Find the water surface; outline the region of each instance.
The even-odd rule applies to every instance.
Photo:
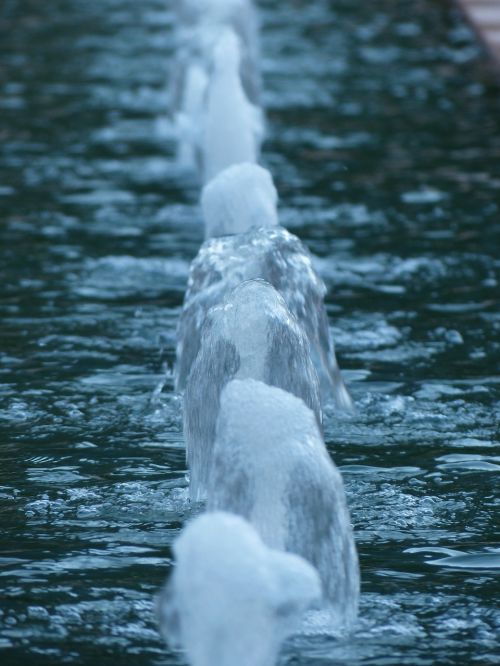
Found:
[[[500,557],[498,529],[499,405],[500,90],[487,73],[484,55],[453,5],[422,0],[277,2],[260,1],[268,134],[263,156],[280,189],[282,222],[307,243],[329,288],[327,304],[340,359],[359,410],[354,418],[326,417],[327,443],[345,478],[361,561],[363,588],[359,626],[353,638],[343,641],[319,635],[297,636],[282,654],[282,664],[403,665],[497,663],[499,652],[498,576]],[[190,263],[202,240],[197,183],[175,167],[173,133],[166,114],[173,21],[168,2],[120,0],[80,1],[3,0],[0,12],[0,214],[1,220],[0,439],[0,661],[4,664],[183,664],[183,656],[164,649],[153,617],[153,598],[171,566],[171,543],[192,511],[187,503],[180,403],[172,388],[175,328]]]

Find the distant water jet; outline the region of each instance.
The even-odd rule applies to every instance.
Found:
[[[204,121],[207,87],[214,65],[214,50],[222,35],[227,32],[234,33],[238,41],[239,53],[236,65],[239,80],[244,91],[244,97],[256,106],[260,92],[260,76],[258,34],[256,13],[251,0],[182,0],[174,4],[175,19],[174,30],[175,54],[170,81],[170,110],[176,124],[179,142],[177,154],[179,163],[184,168],[201,169],[201,149],[203,138],[202,126]]]
[[[239,72],[241,57],[241,49],[238,37],[231,29],[225,29],[215,44],[213,55],[213,63],[206,94],[206,105],[204,110],[201,148],[204,182],[208,182],[227,167],[244,162],[257,162],[263,133],[263,123],[261,110],[249,102],[242,85]]]
[[[194,62],[187,69],[185,76],[185,82],[179,111],[176,117],[177,133],[178,137],[177,160],[180,167],[187,169],[201,169],[200,132],[200,126],[203,120],[204,103],[208,80],[205,70]]]
[[[224,28],[231,28],[238,37],[241,45],[241,60],[240,75],[246,95],[253,104],[257,104],[261,90],[259,34],[258,36],[258,17],[252,0],[177,0],[174,4],[175,21],[174,25],[176,56],[174,64],[172,81],[174,101],[179,98],[179,87],[181,87],[186,66],[196,62],[208,71],[211,65],[212,52],[216,41]]]

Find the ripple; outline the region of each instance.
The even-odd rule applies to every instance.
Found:
[[[422,552],[432,554],[436,553],[446,555],[446,557],[435,559],[425,559],[426,564],[447,568],[462,570],[474,570],[478,569],[491,570],[495,571],[500,569],[500,552],[465,553],[445,548],[424,548],[411,548],[404,551],[411,554]]]
[[[76,287],[76,293],[82,296],[107,300],[115,298],[124,298],[132,296],[141,296],[149,299],[156,298],[163,293],[172,290],[183,290],[187,280],[189,266],[187,262],[179,259],[157,259],[153,258],[139,259],[129,256],[113,256],[87,262],[87,275],[82,284]]]

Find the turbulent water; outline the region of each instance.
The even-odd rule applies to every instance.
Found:
[[[301,634],[285,645],[282,664],[408,665],[497,664],[499,649],[498,574],[500,567],[498,526],[499,404],[500,90],[487,72],[487,61],[452,4],[422,0],[330,1],[260,1],[267,136],[263,154],[280,190],[282,222],[307,243],[329,288],[327,303],[340,363],[358,407],[356,416],[326,415],[326,443],[344,474],[361,561],[362,591],[359,626],[351,640]],[[165,649],[155,626],[153,597],[169,571],[172,541],[192,512],[187,498],[179,397],[172,392],[174,340],[189,264],[204,237],[197,202],[199,184],[175,168],[172,128],[166,116],[172,17],[167,0],[53,0],[3,0],[0,10],[0,213],[1,217],[0,442],[0,660],[2,664],[184,664],[183,656]]]

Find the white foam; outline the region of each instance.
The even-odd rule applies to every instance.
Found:
[[[314,415],[301,399],[275,387],[250,379],[242,380],[234,379],[222,390],[208,489],[208,508],[212,510],[226,510],[242,515],[252,523],[268,546],[301,555],[315,566],[322,581],[326,604],[339,626],[350,626],[356,617],[359,594],[359,568],[342,478],[327,452]]]
[[[316,570],[301,558],[269,550],[262,542],[253,528],[241,518],[227,513],[217,512],[202,515],[189,524],[173,546],[177,564],[171,578],[159,600],[159,614],[162,631],[169,642],[183,646],[193,666],[270,666],[275,663],[281,642],[296,628],[304,612],[321,596],[321,587]]]
[[[269,171],[256,164],[248,163],[242,163],[230,167],[222,171],[203,188],[201,199],[201,203],[205,227],[205,237],[209,238],[219,236],[243,233],[254,227],[265,227],[278,225],[278,216],[277,209],[278,195]]]

